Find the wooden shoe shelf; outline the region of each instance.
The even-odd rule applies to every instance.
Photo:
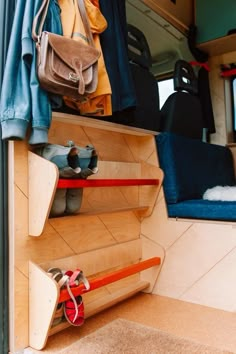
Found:
[[[160,257],[153,257],[149,259],[140,261],[141,253],[141,242],[139,240],[127,243],[125,251],[123,246],[117,247],[111,247],[106,250],[101,250],[92,252],[69,259],[58,260],[55,264],[62,267],[72,263],[76,266],[81,265],[90,279],[90,291],[83,292],[83,285],[71,289],[75,296],[81,294],[85,305],[85,319],[131,296],[140,291],[148,290],[152,289],[157,277],[157,269],[161,262]],[[52,324],[58,304],[69,299],[69,295],[66,289],[60,291],[57,284],[46,272],[45,265],[39,266],[30,261],[29,268],[30,292],[30,346],[39,350],[43,349],[46,344],[48,337],[71,326],[65,319],[54,327]],[[98,276],[89,273],[91,267],[88,263],[96,260]],[[106,257],[105,253],[110,253],[109,266],[113,266],[109,273],[106,268],[109,265],[101,261]],[[121,265],[132,260],[134,263],[120,269]],[[131,256],[127,257],[127,249],[130,251]]]
[[[141,224],[144,219],[152,214],[163,180],[163,172],[158,166],[154,134],[157,133],[98,120],[58,113],[54,113],[48,142],[63,145],[69,140],[73,140],[76,145],[84,146],[89,143],[95,146],[98,156],[98,173],[85,180],[60,180],[56,165],[28,150],[28,222],[29,228],[28,237],[28,244],[34,251],[34,258],[28,258],[29,270],[29,345],[38,350],[44,349],[49,337],[71,325],[64,320],[56,325],[52,326],[58,304],[68,299],[67,289],[62,291],[46,271],[51,267],[58,267],[63,270],[81,269],[89,280],[91,287],[90,291],[84,292],[81,286],[73,290],[77,296],[81,291],[85,308],[85,319],[141,291],[152,292],[157,279],[163,254],[159,245],[141,235]],[[80,212],[76,215],[49,219],[50,208],[57,188],[84,188],[83,200]],[[53,254],[46,256],[46,240],[49,234],[54,238],[57,256]],[[33,253],[29,249],[25,258]],[[64,248],[58,245],[63,244]]]
[[[29,151],[28,155],[29,177],[29,235],[34,236],[40,236],[44,229],[45,224],[48,218],[55,193],[57,188],[91,188],[100,187],[100,191],[93,190],[93,197],[97,206],[86,211],[86,213],[98,213],[107,211],[111,212],[131,209],[139,211],[144,216],[151,212],[162,182],[163,176],[162,170],[156,166],[147,163],[141,160],[136,162],[110,161],[98,161],[99,172],[85,180],[71,180],[59,179],[57,166],[53,163]],[[135,137],[145,137],[151,134],[146,131],[140,129],[136,131],[130,127],[123,127],[117,130]],[[72,115],[71,121],[69,118],[66,124],[71,124],[77,126]],[[114,195],[120,196],[122,193],[125,197],[120,200],[115,200]],[[111,125],[105,124],[105,128],[112,130],[115,125]],[[81,123],[88,125],[88,122],[82,119]],[[110,186],[110,192],[103,189]],[[115,192],[113,188],[121,188]],[[98,125],[96,121],[92,124]]]

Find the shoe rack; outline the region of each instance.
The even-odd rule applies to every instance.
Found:
[[[99,159],[99,148],[98,150],[98,166],[99,172],[85,180],[71,180],[59,179],[58,171],[56,165],[49,161],[29,151],[28,155],[29,175],[29,234],[32,236],[40,236],[42,233],[49,215],[54,196],[57,188],[88,188],[93,190],[94,200],[96,197],[96,207],[86,211],[87,214],[91,213],[112,212],[123,210],[135,210],[144,216],[150,214],[154,205],[163,178],[163,174],[159,167],[149,164],[142,160],[142,155],[139,160],[131,161],[104,161]],[[112,124],[110,126],[107,122],[81,118],[77,120],[72,116],[66,118],[58,112],[55,125],[59,124],[62,130],[64,124],[71,125],[71,130],[75,131],[79,123],[83,126],[98,127],[101,132],[101,125],[103,130],[108,131],[116,131],[120,134],[127,134],[136,140],[135,143],[140,150],[140,154],[145,153],[141,144],[144,137],[151,137],[149,131]],[[120,193],[124,195],[126,200],[121,203],[119,199],[114,200],[114,193],[120,196]],[[112,150],[112,141],[107,141],[107,148]],[[107,196],[105,203],[103,195]],[[41,173],[36,173],[37,169]],[[118,189],[117,193],[113,189]],[[94,146],[96,147],[96,140]]]
[[[16,295],[14,307],[22,314],[15,324],[15,336],[22,347],[29,345],[39,351],[46,347],[48,338],[71,325],[65,320],[52,327],[58,303],[65,301],[69,295],[63,290],[59,290],[57,283],[46,273],[50,267],[58,267],[65,270],[81,268],[92,285],[92,290],[82,294],[85,307],[85,319],[141,291],[151,292],[157,279],[163,254],[158,244],[141,236],[141,223],[152,214],[163,181],[163,172],[158,166],[154,132],[107,122],[95,119],[54,112],[49,134],[49,142],[66,146],[67,140],[73,140],[76,145],[83,146],[92,143],[98,154],[98,173],[85,180],[60,180],[57,168],[53,163],[35,154],[32,149],[21,142],[14,143],[15,169],[15,205],[22,205],[19,216],[14,227],[14,260],[16,271],[24,275],[22,284],[19,277],[12,283],[16,294],[21,293],[22,302]],[[78,188],[84,188],[82,205],[79,214],[63,217],[49,218],[50,209],[57,188]],[[27,285],[30,290],[26,294]],[[24,215],[26,209],[29,215]]]
[[[150,292],[156,280],[161,259],[155,256],[146,260],[142,260],[142,242],[134,240],[126,244],[126,251],[123,244],[118,247],[110,247],[106,250],[102,249],[91,252],[68,259],[57,260],[55,264],[67,270],[68,264],[74,265],[74,269],[80,265],[88,278],[90,285],[90,289],[86,292],[82,284],[71,289],[74,295],[82,295],[85,308],[85,319],[131,296],[140,291],[146,291]],[[70,326],[63,316],[59,323],[53,326],[53,321],[56,315],[57,305],[71,298],[66,288],[60,290],[57,283],[47,274],[45,264],[39,265],[29,262],[29,274],[30,290],[29,297],[30,301],[29,324],[30,332],[29,343],[32,348],[39,350],[43,349],[46,345],[49,336],[54,335]],[[96,275],[91,268],[91,263],[96,262]],[[109,253],[109,262],[103,262],[107,257]],[[111,271],[106,269],[112,266]]]

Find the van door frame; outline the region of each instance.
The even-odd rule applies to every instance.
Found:
[[[1,335],[0,346],[0,353],[7,354],[9,353],[9,250],[8,237],[9,233],[8,208],[8,142],[2,140],[2,133],[0,127],[0,237],[0,311],[0,331]],[[3,76],[5,65],[13,18],[15,8],[16,0],[6,0],[0,3],[0,46],[1,50],[0,63],[0,91],[1,91]]]

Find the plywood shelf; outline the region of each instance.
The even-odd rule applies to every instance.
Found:
[[[227,36],[219,38],[198,44],[198,48],[203,51],[207,52],[210,56],[215,56],[228,53],[236,50],[236,44],[235,46],[236,40],[236,34],[232,34]]]
[[[90,283],[90,289],[84,292],[80,285],[76,288],[70,288],[75,296],[78,292],[82,293],[85,305],[85,319],[141,291],[145,290],[150,292],[155,283],[157,275],[157,269],[161,262],[160,258],[155,256],[145,260],[142,259],[142,241],[138,239],[126,243],[125,245],[116,245],[108,247],[105,249],[95,250],[82,255],[74,256],[52,262],[50,265],[65,269],[65,266],[69,264],[74,269],[79,266],[84,272]],[[68,293],[66,289],[60,290],[57,283],[48,275],[47,271],[49,264],[38,265],[30,261],[29,264],[29,288],[30,310],[29,315],[30,321],[29,325],[30,331],[30,347],[40,350],[45,347],[48,337],[70,326],[68,322],[63,321],[57,325],[52,326],[54,317],[58,303],[68,300]],[[94,267],[96,263],[96,275],[92,274]],[[104,289],[102,294],[99,293],[100,289]],[[111,268],[107,270],[108,262]],[[153,245],[153,252],[157,252]],[[94,296],[89,295],[95,292]]]
[[[134,283],[129,284],[129,285],[120,289],[113,293],[108,294],[105,296],[88,304],[85,309],[85,319],[86,319],[122,301],[146,289],[150,286],[150,282],[140,280]],[[66,320],[54,327],[51,327],[49,331],[49,336],[53,335],[71,326]]]
[[[53,112],[52,116],[52,120],[57,122],[64,123],[68,125],[73,124],[71,125],[93,128],[101,130],[114,132],[119,133],[129,134],[135,136],[145,136],[156,135],[159,133],[156,131],[152,131],[135,127],[105,121],[101,119],[97,119],[76,115],[68,114],[57,112]]]
[[[134,205],[130,205],[130,206],[118,208],[114,207],[110,208],[108,212],[106,205],[105,207],[98,208],[95,210],[90,210],[82,211],[78,214],[76,215],[71,216],[79,218],[81,216],[89,216],[107,214],[107,213],[111,214],[125,212],[123,213],[131,211],[140,216],[145,215],[149,212],[147,211],[151,208],[147,205],[139,206]],[[54,220],[59,219],[57,218],[55,219],[51,219],[49,220]],[[66,215],[65,218],[67,217]]]
[[[57,188],[94,188],[92,195],[93,201],[90,209],[80,214],[93,214],[98,213],[134,210],[146,216],[151,212],[163,179],[163,173],[161,169],[155,166],[146,163],[109,161],[98,161],[99,173],[86,180],[79,179],[77,180],[59,179],[59,173],[56,165],[30,151],[28,154],[29,178],[29,235],[34,236],[41,236],[49,216],[50,211]],[[108,187],[119,188],[116,193],[113,188],[110,193],[104,192],[104,188]],[[80,213],[74,216],[79,217]],[[117,194],[117,200],[114,199]]]

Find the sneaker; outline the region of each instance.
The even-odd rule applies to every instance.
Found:
[[[97,173],[98,169],[97,167],[98,157],[95,149],[93,145],[86,145],[85,147],[77,146],[74,145],[73,141],[68,141],[68,146],[73,147],[77,149],[79,161],[78,163],[82,171],[83,170],[87,168],[88,168],[92,171],[91,174],[96,173]],[[84,177],[80,177],[78,178],[82,178]]]
[[[81,168],[79,166],[79,162],[78,149],[76,147],[72,147],[69,154],[68,153],[67,158],[68,166],[75,170],[75,172],[79,173],[81,170]]]
[[[60,177],[65,178],[76,178],[79,173],[84,169],[89,168],[93,173],[97,173],[97,163],[98,159],[96,151],[92,145],[88,145],[85,147],[76,146],[70,145],[74,142],[69,141],[70,146],[65,146],[54,144],[47,144],[43,147],[35,149],[34,152],[39,155],[52,162],[56,164],[59,170]]]
[[[98,172],[98,166],[97,168],[98,159],[96,151],[92,145],[88,145],[85,147],[75,146],[73,142],[69,140],[68,146],[64,146],[55,144],[47,144],[43,147],[35,149],[35,153],[56,164],[58,168],[60,178],[79,179],[85,179]],[[72,215],[78,213],[82,204],[83,191],[81,188],[75,189],[57,189],[55,195],[50,212],[49,217],[57,217],[65,215]]]
[[[65,178],[69,178],[74,176],[81,171],[81,170],[78,164],[78,152],[77,148],[73,147],[68,147],[60,145],[54,144],[46,144],[44,147],[38,148],[34,150],[35,153],[54,163],[55,163],[59,170],[59,173],[60,177]],[[68,161],[68,159],[73,161],[73,168],[69,166]],[[76,161],[77,159],[77,165],[75,165]],[[74,160],[73,159],[75,156]]]

